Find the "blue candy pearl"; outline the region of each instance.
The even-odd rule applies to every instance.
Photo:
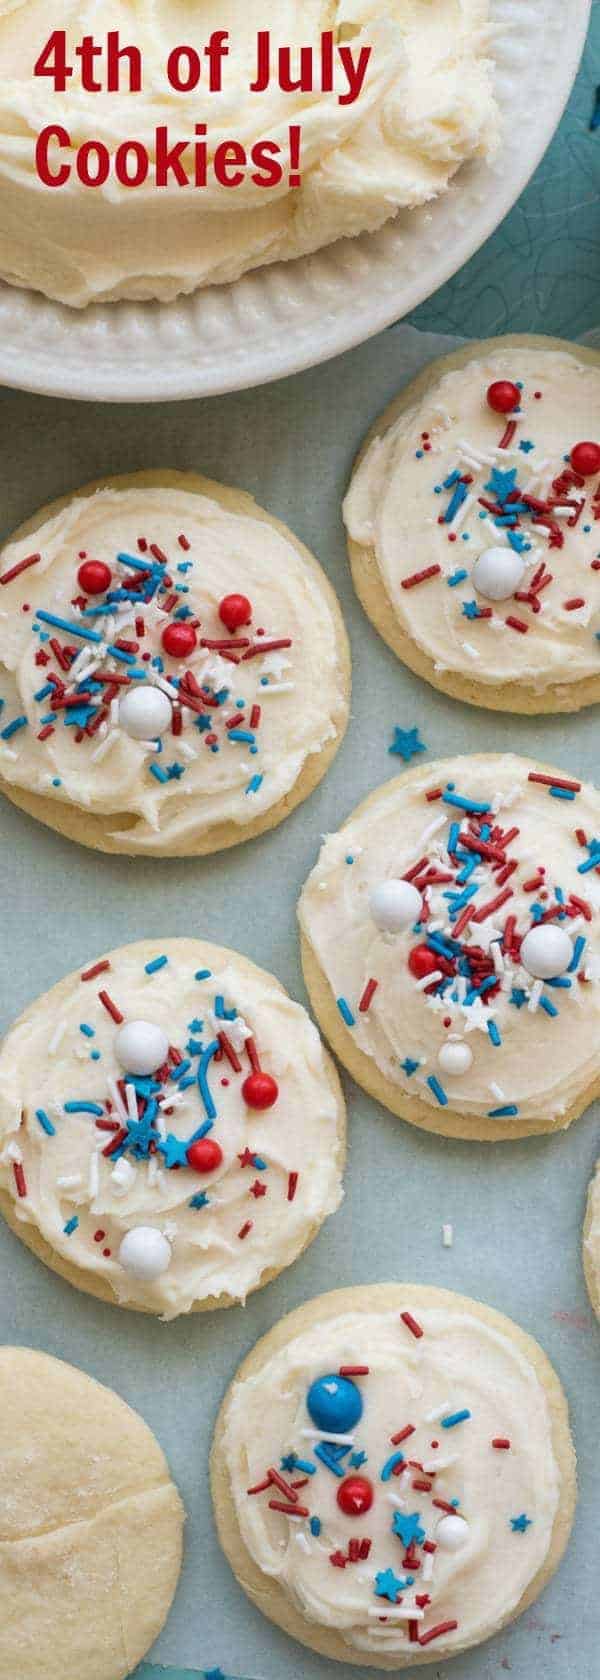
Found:
[[[314,1425],[325,1434],[329,1431],[336,1434],[350,1432],[362,1416],[363,1404],[359,1389],[353,1381],[335,1374],[330,1374],[316,1380],[310,1387],[307,1397],[307,1408]]]

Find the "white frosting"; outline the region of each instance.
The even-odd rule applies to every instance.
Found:
[[[344,506],[349,536],[372,552],[400,627],[440,673],[451,672],[492,688],[515,680],[543,692],[600,675],[600,571],[592,568],[600,547],[597,516],[598,474],[560,489],[560,476],[569,470],[565,457],[579,440],[600,441],[600,368],[579,361],[576,355],[527,346],[502,348],[501,340],[496,350],[442,376],[419,401],[404,411],[383,436],[373,440],[354,476]],[[496,495],[488,490],[493,471],[516,472],[515,487],[539,500],[559,504],[552,516],[563,543],[554,548],[548,527],[533,522],[534,509],[518,514],[517,538],[524,540],[525,577],[516,585],[518,593],[527,593],[542,564],[551,578],[536,595],[539,609],[515,596],[491,602],[486,593],[477,590],[472,568],[486,550],[509,542],[507,528],[481,506],[480,497],[499,507]],[[500,379],[522,382],[521,410],[510,446],[498,447],[512,416],[495,413],[485,401],[489,384]],[[453,474],[469,478],[465,499],[450,524],[439,523],[456,493],[456,484],[442,488]],[[439,573],[408,589],[402,581],[435,564]],[[527,626],[525,634],[506,624],[511,616]],[[448,580],[465,569],[467,576],[451,587]],[[493,616],[472,617],[473,604]],[[585,500],[582,512],[564,502]]]
[[[103,1278],[118,1302],[151,1309],[169,1319],[221,1293],[242,1301],[271,1268],[279,1270],[294,1259],[318,1224],[337,1207],[341,1198],[339,1108],[318,1033],[303,1010],[265,974],[229,952],[217,971],[199,981],[212,948],[178,939],[159,946],[133,945],[111,954],[109,969],[84,982],[76,974],[34,1005],[6,1038],[0,1057],[0,1188],[11,1196],[18,1220],[36,1227],[52,1249],[85,1279]],[[103,1153],[117,1134],[105,1129],[107,1121],[127,1126],[127,1103],[135,1114],[134,1087],[125,1100],[115,1083],[124,1077],[114,1051],[118,1027],[98,996],[104,990],[127,1019],[145,1019],[161,1026],[188,1066],[181,1080],[161,1078],[157,1115],[137,1154],[132,1127],[123,1154],[115,1160]],[[216,1170],[200,1176],[166,1139],[190,1140],[208,1116],[198,1084],[199,1048],[208,1048],[224,1030],[241,1066],[236,1072],[226,1056],[207,1065],[208,1088],[217,1112],[207,1136],[219,1143],[223,1158]],[[153,1284],[140,1281],[119,1264],[119,1248],[125,1233],[138,1226],[157,1227],[173,1247],[169,1268]],[[263,1069],[276,1077],[279,1099],[263,1113],[247,1107],[241,1091],[251,1065],[245,1043],[253,1035]],[[67,1112],[65,1103],[92,1103],[93,1112]],[[169,962],[149,975],[145,964],[164,954]],[[236,1019],[219,1019],[218,996]],[[23,1171],[26,1193],[19,1196],[15,1166]],[[192,1198],[206,1192],[207,1205],[192,1207]],[[41,1110],[55,1132],[45,1130],[36,1113]],[[74,1217],[79,1222],[70,1235],[65,1229]],[[243,1151],[250,1151],[251,1159],[241,1165]]]
[[[224,1447],[238,1524],[247,1549],[263,1574],[274,1578],[309,1622],[337,1630],[353,1650],[407,1658],[410,1622],[418,1639],[447,1621],[459,1624],[430,1642],[431,1661],[481,1639],[515,1612],[523,1595],[548,1556],[561,1487],[545,1390],[529,1358],[509,1335],[450,1302],[412,1311],[424,1334],[417,1340],[395,1312],[362,1311],[320,1324],[293,1339],[253,1376],[234,1384],[226,1405]],[[314,1452],[320,1441],[305,1404],[309,1385],[318,1378],[356,1364],[368,1366],[368,1375],[355,1378],[363,1398],[363,1412],[338,1463],[344,1474],[367,1476],[375,1492],[372,1508],[360,1518],[345,1516],[336,1502],[340,1481]],[[268,1501],[283,1499],[277,1488],[247,1494],[292,1453],[315,1468],[295,1498],[310,1515],[297,1519],[271,1509]],[[446,1544],[442,1526],[447,1516],[433,1501],[457,1502],[468,1527],[461,1549]],[[331,1556],[348,1556],[349,1541],[371,1540],[368,1557],[336,1567]],[[398,1602],[376,1594],[376,1578],[390,1570],[398,1581]],[[412,1518],[421,1538],[409,1545],[392,1527]],[[411,1424],[414,1432],[395,1448],[391,1438]],[[282,1471],[288,1483],[302,1480],[303,1468]],[[442,1421],[466,1410],[471,1416],[446,1428]],[[396,1476],[388,1465],[395,1454],[407,1467]],[[352,1464],[353,1453],[367,1456],[356,1472]],[[311,1531],[310,1516],[320,1519],[320,1533]],[[499,1439],[511,1442],[506,1450],[492,1446]],[[408,1551],[419,1567],[403,1564]],[[438,1549],[423,1550],[426,1540]]]
[[[50,32],[45,0],[0,0],[0,60],[4,68],[0,98],[0,273],[8,280],[40,290],[73,306],[114,298],[171,298],[205,284],[233,280],[250,268],[317,249],[339,237],[377,229],[400,208],[421,205],[444,190],[464,159],[490,155],[497,141],[497,114],[490,81],[488,0],[283,0],[266,10],[257,0],[230,0],[217,11],[204,5],[182,7],[171,0],[140,0],[134,11],[122,0],[98,7],[94,0],[57,0],[50,20],[54,29],[65,28],[73,73],[64,95],[54,93],[50,82],[32,77],[33,50],[40,51]],[[113,154],[122,140],[139,139],[154,155],[156,126],[167,125],[172,142],[194,138],[195,123],[206,123],[213,153],[218,142],[235,139],[249,150],[263,136],[288,146],[288,125],[302,123],[301,186],[290,190],[287,167],[281,185],[265,189],[247,180],[235,189],[220,187],[210,171],[208,187],[153,187],[151,172],[145,185],[129,190],[111,176],[105,187],[81,187],[75,175],[63,189],[43,187],[34,170],[34,138],[44,126],[59,122],[67,126],[74,145],[99,137]],[[135,41],[143,52],[144,81],[142,94],[84,94],[72,50],[86,32],[101,40],[109,27],[121,29],[121,43]],[[273,46],[313,47],[317,77],[315,93],[248,92],[256,67],[256,35],[264,26],[272,28]],[[171,48],[184,42],[203,51],[213,26],[231,31],[221,93],[208,91],[206,58],[200,87],[188,95],[172,92],[164,68]],[[321,32],[328,30],[357,57],[365,45],[373,50],[362,92],[354,103],[345,102],[349,81],[336,55],[335,91],[322,94],[318,69]],[[194,180],[192,146],[182,160]],[[65,160],[54,151],[52,168]]]
[[[595,853],[577,839],[577,829],[600,845],[600,795],[585,784],[573,799],[553,797],[547,786],[527,779],[538,767],[508,753],[489,760],[462,758],[420,767],[403,783],[384,786],[352,816],[339,834],[328,837],[302,893],[300,922],[336,999],[345,1000],[355,1024],[344,1029],[394,1087],[442,1112],[439,1092],[427,1082],[436,1078],[450,1108],[464,1115],[553,1120],[558,1123],[597,1076],[600,1003],[598,944],[600,877],[590,862]],[[397,937],[379,933],[369,913],[369,896],[377,881],[410,873],[421,859],[427,859],[417,877],[419,885],[430,872],[446,877],[426,888],[428,920]],[[557,905],[561,894],[567,911],[558,925],[571,937],[575,969],[553,985],[533,978],[519,961],[518,941],[533,923],[535,904],[543,914]],[[428,802],[426,794],[451,783],[457,794],[492,807],[486,827],[505,835],[516,828],[519,833],[505,844],[498,838],[498,857],[482,860],[476,849],[475,822],[441,797]],[[431,981],[421,980],[408,968],[410,952],[430,939],[450,951],[447,976],[434,968]],[[463,1074],[445,1075],[438,1064],[441,1047],[465,1037],[473,1056]],[[473,997],[476,959],[467,960],[474,947],[484,951],[476,979],[494,976],[498,984]],[[369,978],[378,983],[365,1014],[358,1007]],[[477,922],[479,911],[504,893],[508,895],[492,914]],[[470,905],[473,916],[455,937],[454,929]],[[503,880],[502,857],[518,866]],[[574,904],[572,894],[587,906],[587,915]],[[458,844],[458,855],[449,856],[448,844]]]
[[[42,559],[0,589],[0,774],[10,784],[109,819],[108,832],[129,851],[159,852],[180,842],[189,849],[218,823],[233,822],[243,831],[292,790],[303,768],[344,726],[347,706],[337,627],[331,602],[290,537],[267,520],[222,507],[211,497],[176,488],[109,488],[75,499],[31,535],[8,544],[0,556],[0,576],[37,551]],[[104,718],[94,736],[79,740],[65,710],[52,717],[48,673],[57,675],[72,693],[77,685],[89,693],[88,672],[134,673],[131,682],[159,680],[158,655],[166,680],[190,672],[210,701],[193,711],[184,706],[182,735],[164,734],[161,754],[152,742],[136,740],[119,726],[118,698],[105,710],[102,692],[91,691],[94,729],[100,708]],[[91,616],[107,597],[89,596],[84,617],[74,600],[83,599],[77,576],[82,552],[111,566],[111,593],[140,573],[115,559],[120,552],[157,564],[138,544],[141,534],[167,558],[172,585],[161,580],[149,604],[125,599],[111,616]],[[196,649],[189,658],[172,658],[162,650],[161,634],[182,608],[199,621]],[[241,592],[252,601],[252,623],[231,636],[217,614],[222,597]],[[202,647],[202,639],[241,643],[240,655],[260,646],[281,640],[292,644],[231,663],[228,656]],[[80,651],[72,673],[58,665],[49,638]],[[62,631],[35,618],[36,609],[65,620],[75,632]],[[123,658],[106,653],[117,638],[138,651]],[[82,641],[76,632],[87,628],[106,639],[101,644]],[[228,731],[226,722],[241,715],[241,737]],[[42,742],[38,736],[48,717],[56,727]],[[11,734],[11,723],[24,715],[28,725]],[[260,724],[251,728],[250,719],[255,706],[260,706]],[[209,695],[229,694],[216,708]],[[190,547],[178,545],[182,533]]]

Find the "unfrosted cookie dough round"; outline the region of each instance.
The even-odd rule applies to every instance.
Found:
[[[0,788],[21,808],[71,839],[106,852],[168,856],[201,855],[235,844],[275,826],[316,787],[334,757],[348,721],[350,653],[337,599],[318,563],[286,527],[258,508],[250,496],[188,473],[149,472],[100,482],[40,511],[0,553]]]
[[[146,1423],[116,1395],[72,1366],[26,1347],[0,1348],[0,1389],[2,1494],[0,1528],[0,1680],[66,1680],[126,1680],[161,1631],[172,1602],[180,1570],[184,1511],[161,1449]]]
[[[95,92],[84,91],[76,47],[86,35],[99,40],[97,0],[55,0],[51,28],[65,32],[66,88],[58,99],[51,80],[32,77],[32,67],[50,33],[46,0],[4,0],[0,8],[0,60],[4,72],[0,95],[0,275],[75,307],[117,299],[172,299],[199,287],[233,281],[249,270],[317,250],[339,238],[376,230],[399,210],[416,208],[445,192],[461,164],[472,158],[492,158],[499,141],[499,117],[492,83],[490,0],[279,0],[276,7],[253,0],[220,0],[219,7],[166,0],[112,0],[109,25],[141,52],[141,87],[130,97],[128,63],[121,61],[118,88],[107,91],[107,54],[95,59]],[[70,168],[70,177],[50,189],[35,171],[36,137],[59,122],[71,140],[54,136],[43,155],[50,175]],[[78,153],[83,144],[100,140],[105,152],[88,158],[91,184],[77,177]],[[186,91],[176,91],[166,72],[171,52]],[[258,57],[259,38],[268,36],[268,87]],[[301,129],[300,159],[293,158],[290,127]],[[213,46],[209,67],[210,42],[219,31],[224,36],[221,64]],[[230,143],[237,147],[234,180]]]
[[[566,1400],[556,1375],[538,1344],[504,1316],[467,1298],[427,1286],[384,1284],[334,1292],[308,1303],[278,1324],[245,1359],[222,1405],[212,1455],[213,1496],[220,1540],[239,1582],[255,1604],[283,1630],[318,1652],[346,1663],[392,1669],[445,1659],[489,1637],[535,1600],[558,1565],[570,1533],[576,1494],[575,1465]]]
[[[440,690],[478,706],[527,713],[573,711],[600,699],[600,565],[599,556],[600,476],[600,358],[597,352],[548,337],[510,336],[473,345],[435,363],[409,385],[376,424],[358,458],[344,507],[354,585],[374,626],[407,666]]]
[[[355,811],[338,833],[327,837],[300,899],[299,913],[305,978],[316,1016],[343,1064],[368,1092],[401,1117],[429,1130],[466,1139],[508,1139],[567,1127],[600,1092],[598,1033],[600,1013],[600,794],[590,785],[513,754],[462,757],[421,766],[380,787]],[[382,887],[417,888],[421,908],[396,932],[389,904],[382,927]]]
[[[596,1314],[600,1319],[600,1160],[597,1164],[595,1174],[589,1186],[583,1236],[583,1257],[584,1271],[589,1297]]]
[[[9,1032],[0,1051],[0,1209],[15,1232],[44,1262],[77,1287],[110,1302],[172,1319],[182,1313],[236,1304],[296,1259],[340,1202],[345,1145],[345,1109],[336,1071],[307,1015],[271,976],[234,952],[192,939],[127,945],[71,974],[31,1006]]]

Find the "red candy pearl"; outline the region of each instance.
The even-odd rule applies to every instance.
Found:
[[[367,1478],[357,1475],[349,1477],[343,1481],[339,1487],[337,1495],[337,1503],[345,1515],[352,1517],[360,1517],[369,1511],[373,1503],[373,1490],[371,1482]]]
[[[248,598],[241,594],[233,593],[223,598],[219,605],[219,616],[222,622],[229,631],[233,632],[249,623],[252,615],[252,607]]]
[[[487,389],[487,401],[490,408],[499,413],[505,414],[509,413],[519,406],[521,394],[517,385],[510,381],[501,380],[492,383]]]
[[[435,953],[424,944],[420,944],[411,950],[408,960],[409,969],[415,978],[420,979],[435,971],[438,966],[438,960]]]
[[[256,1071],[248,1075],[242,1086],[242,1095],[247,1105],[254,1109],[261,1110],[270,1108],[277,1100],[279,1092],[276,1080],[270,1075],[261,1071]]]
[[[196,630],[189,624],[184,621],[175,621],[167,625],[162,634],[161,640],[164,651],[173,658],[186,658],[193,652],[197,644]]]
[[[584,441],[576,444],[570,452],[570,460],[573,470],[584,478],[594,475],[600,471],[600,445],[594,442]]]
[[[207,1136],[191,1144],[187,1152],[187,1159],[190,1167],[197,1172],[203,1174],[215,1171],[220,1165],[223,1159],[222,1149],[216,1141]]]
[[[112,573],[110,567],[104,562],[92,560],[86,560],[78,569],[78,581],[81,588],[87,595],[99,595],[108,590],[112,580]]]

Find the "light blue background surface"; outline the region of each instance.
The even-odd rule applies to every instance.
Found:
[[[38,1264],[2,1226],[0,1258],[5,1280],[0,1338],[45,1348],[106,1381],[142,1412],[163,1443],[189,1512],[185,1566],[176,1604],[154,1659],[185,1668],[142,1666],[134,1680],[190,1680],[206,1665],[269,1680],[339,1680],[341,1670],[290,1643],[248,1606],[221,1557],[212,1528],[206,1480],[207,1453],[219,1399],[246,1350],[283,1312],[330,1286],[403,1275],[470,1292],[512,1315],[541,1340],[568,1387],[580,1461],[581,1499],[574,1540],[554,1582],[538,1604],[499,1638],[464,1658],[419,1672],[449,1680],[494,1680],[509,1669],[518,1680],[590,1680],[597,1675],[597,1513],[600,1494],[598,1455],[598,1339],[580,1273],[580,1233],[586,1186],[598,1148],[597,1119],[591,1111],[568,1135],[489,1150],[429,1137],[394,1121],[347,1081],[351,1149],[344,1207],[296,1266],[241,1310],[162,1326],[82,1297]],[[277,974],[296,996],[304,997],[295,930],[294,903],[325,830],[335,828],[357,800],[398,766],[386,754],[394,723],[418,724],[431,753],[513,747],[598,779],[597,713],[570,719],[516,719],[465,709],[424,686],[395,661],[365,620],[350,587],[339,508],[353,455],[368,425],[395,393],[400,378],[432,355],[432,343],[397,328],[333,363],[257,392],[161,408],[97,408],[0,391],[2,442],[1,537],[39,504],[100,474],[168,464],[196,468],[244,487],[294,528],[322,560],[339,593],[352,641],[354,668],[353,722],[334,768],[313,798],[276,832],[215,860],[164,864],[101,858],[74,848],[1,803],[3,911],[0,956],[0,1031],[39,992],[113,943],[191,931],[238,946]],[[588,132],[596,83],[600,81],[600,5],[596,4],[584,65],[560,131],[523,199],[483,250],[411,319],[421,329],[475,336],[512,330],[540,330],[575,337],[598,325],[600,266],[600,133]],[[454,1222],[455,1247],[443,1251],[439,1231],[443,1220]]]

